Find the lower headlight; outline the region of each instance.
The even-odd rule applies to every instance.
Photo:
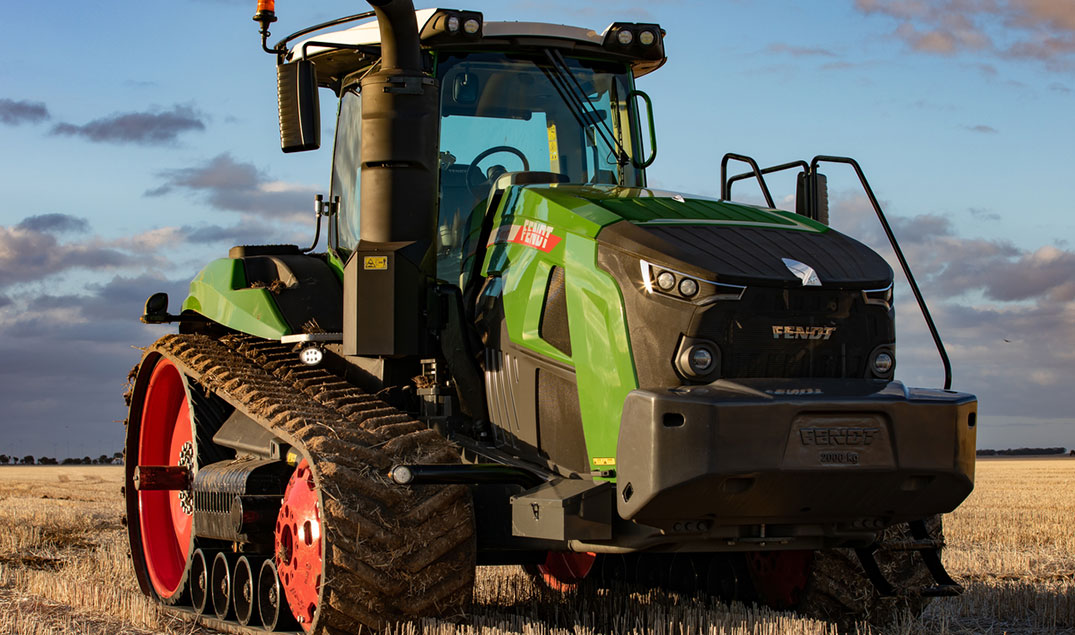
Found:
[[[696,347],[690,350],[688,363],[692,370],[699,374],[704,374],[712,368],[714,359],[711,351],[703,347]]]
[[[886,345],[875,348],[869,356],[868,369],[868,375],[881,379],[892,379],[896,363],[893,350],[890,345]]]
[[[681,376],[690,380],[698,380],[711,381],[719,375],[720,367],[720,351],[716,344],[706,339],[688,337],[684,337],[681,341],[676,355],[675,364]]]

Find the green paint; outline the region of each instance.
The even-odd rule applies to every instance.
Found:
[[[342,283],[344,279],[344,271],[345,263],[336,250],[330,248],[327,251],[327,255],[326,262],[336,275],[340,282]]]
[[[277,308],[271,292],[264,288],[249,288],[241,260],[226,258],[212,261],[198,274],[190,284],[189,294],[182,305],[182,309],[196,312],[220,324],[238,331],[268,339],[278,339],[283,335],[290,334],[290,329]]]
[[[498,242],[487,251],[485,273],[499,274],[503,282],[503,299],[508,335],[513,342],[545,357],[575,367],[586,446],[593,469],[609,469],[608,465],[594,465],[593,459],[614,457],[624,399],[637,385],[626,322],[626,315],[619,289],[613,277],[598,268],[596,236],[604,225],[620,220],[617,216],[581,198],[563,195],[562,188],[514,187],[498,211],[495,226],[522,227],[529,221],[548,225],[560,241],[547,252],[531,246],[507,242],[509,234],[506,229],[500,233]],[[539,336],[545,290],[553,266],[563,266],[572,355],[568,357]]]
[[[721,224],[814,232],[827,232],[827,226],[795,213],[731,202],[685,196],[644,188],[632,188],[609,186],[554,186],[543,189],[543,195],[603,226],[620,219],[642,224]],[[606,215],[600,214],[597,210],[604,211]]]

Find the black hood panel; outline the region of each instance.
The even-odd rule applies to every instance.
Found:
[[[834,230],[820,232],[709,224],[639,225],[624,221],[605,228],[597,238],[600,242],[633,252],[657,265],[673,266],[682,262],[695,271],[684,271],[706,277],[715,276],[716,281],[728,284],[790,287],[801,286],[803,282],[784,264],[783,259],[792,259],[813,267],[823,287],[874,289],[887,287],[893,280],[892,269],[882,257],[861,243]]]

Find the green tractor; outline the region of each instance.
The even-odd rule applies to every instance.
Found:
[[[329,88],[339,99],[331,188],[316,204],[318,235],[326,225],[326,251],[289,245],[238,246],[199,272],[180,311],[170,314],[165,294],[151,296],[142,320],[179,326],[148,349],[135,373],[126,438],[126,506],[132,559],[141,590],[165,604],[251,629],[350,632],[466,610],[477,565],[524,565],[538,583],[557,589],[622,583],[714,594],[736,588],[738,596],[843,622],[921,608],[929,597],[960,592],[941,564],[940,514],[953,510],[973,489],[976,398],[948,390],[952,374],[926,307],[857,162],[828,156],[761,169],[749,156],[724,156],[721,200],[649,189],[645,174],[657,151],[649,98],[634,83],[666,62],[659,25],[614,22],[604,33],[553,24],[486,21],[478,11],[414,10],[410,0],[368,0],[375,10],[305,29],[269,47],[272,1],[258,3],[263,48],[277,58],[281,138],[285,153],[320,146],[318,89]],[[946,368],[945,389],[910,388],[895,379],[893,271],[878,254],[829,226],[823,163],[849,164],[861,178],[929,323]],[[787,168],[799,173],[795,211],[776,210],[764,177]],[[741,180],[756,180],[768,202],[763,206],[731,202],[731,188]],[[743,174],[728,174],[732,160],[750,166]]]

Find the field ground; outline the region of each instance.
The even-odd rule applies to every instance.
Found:
[[[145,633],[198,634],[213,632],[163,613],[140,595],[128,562],[125,530],[121,525],[121,467],[4,467],[0,467],[0,633],[22,635],[61,633],[141,634]],[[1075,633],[1075,459],[987,459],[978,462],[976,490],[966,503],[944,519],[948,545],[944,558],[949,569],[967,588],[961,597],[934,601],[922,617],[878,631],[862,627],[862,633]],[[660,592],[634,593],[625,596],[555,597],[534,588],[517,568],[481,568],[472,614],[456,622],[433,622],[399,625],[398,635],[424,633],[432,635],[513,633],[540,634],[649,633],[824,634],[837,632],[830,625],[783,613]]]

